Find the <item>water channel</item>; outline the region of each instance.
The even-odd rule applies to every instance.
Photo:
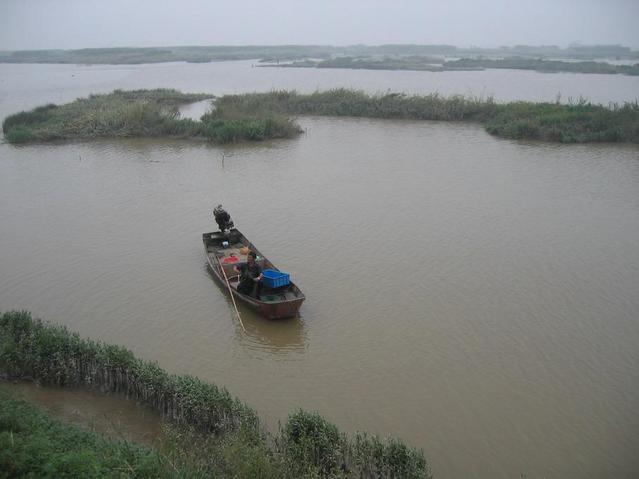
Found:
[[[102,141],[24,146],[0,145],[0,310],[25,309],[89,337],[119,344],[175,373],[188,373],[223,386],[258,410],[271,429],[295,407],[318,411],[347,431],[361,430],[400,437],[409,445],[423,448],[437,477],[634,477],[638,469],[639,415],[639,148],[635,145],[563,145],[496,139],[477,125],[448,123],[312,117],[298,119],[306,133],[293,140],[223,147],[197,142],[165,140]],[[21,109],[114,89],[169,87],[217,94],[291,87],[303,91],[338,86],[422,93],[494,94],[498,99],[553,100],[560,90],[563,98],[583,96],[598,102],[633,100],[639,91],[639,79],[633,77],[501,71],[447,73],[286,70],[251,67],[250,61],[199,65],[175,64],[128,66],[0,65],[0,118]],[[217,203],[226,205],[240,230],[299,285],[307,296],[298,319],[268,323],[242,309],[247,334],[238,325],[228,298],[208,274],[200,234],[213,229],[210,212]]]

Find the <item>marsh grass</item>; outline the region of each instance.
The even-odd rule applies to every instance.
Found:
[[[436,93],[425,96],[409,96],[404,94],[392,93],[380,95],[370,95],[362,91],[341,88],[307,94],[299,94],[294,91],[275,91],[267,93],[260,93],[236,95],[227,95],[218,99],[216,105],[223,111],[239,115],[251,112],[262,114],[269,112],[284,114],[342,116],[402,119],[455,121],[479,119],[482,115],[486,115],[498,105],[490,98],[484,99],[459,96],[445,97]]]
[[[152,407],[172,424],[158,456],[142,455],[142,467],[157,467],[148,475],[131,474],[138,477],[161,477],[167,465],[179,473],[181,466],[190,472],[176,474],[185,477],[297,478],[301,477],[336,478],[430,478],[431,473],[422,451],[409,448],[400,441],[359,434],[350,439],[320,415],[299,410],[291,414],[276,436],[265,433],[255,412],[223,389],[190,376],[170,375],[156,364],[138,359],[129,351],[120,347],[84,339],[62,327],[35,319],[27,312],[14,312],[0,314],[0,376],[9,379],[29,379],[45,385],[97,388],[104,392],[119,393]],[[11,413],[0,417],[0,441],[8,442],[7,434],[14,434],[22,430]],[[7,457],[0,455],[0,463],[10,461],[16,450],[9,450]],[[38,459],[33,459],[33,475],[39,476]],[[63,455],[68,453],[57,449],[50,454]],[[126,464],[137,463],[132,459],[127,459]],[[80,455],[99,454],[88,451]]]
[[[258,433],[259,419],[254,411],[233,397],[224,389],[205,383],[194,377],[170,375],[154,363],[139,360],[129,351],[120,347],[83,339],[63,327],[45,323],[31,318],[30,313],[4,313],[0,318],[1,344],[0,357],[0,370],[11,378],[26,378],[45,384],[60,386],[82,386],[95,387],[105,392],[116,392],[149,405],[165,417],[179,424],[190,426],[204,432],[218,434],[242,428]]]
[[[201,117],[203,135],[214,143],[232,143],[240,141],[261,141],[271,139],[291,138],[302,132],[295,121],[282,114],[267,110],[253,111],[247,109],[240,111],[228,108],[216,102],[216,107]]]
[[[12,143],[33,142],[43,142],[61,139],[79,139],[151,136],[163,136],[169,131],[176,136],[185,136],[197,134],[197,124],[189,120],[178,119],[178,105],[203,99],[210,96],[197,94],[182,94],[173,90],[148,90],[126,91],[117,90],[107,95],[92,95],[61,106],[51,104],[36,108],[28,112],[21,112],[6,118],[3,123],[3,130],[6,140]]]
[[[107,95],[95,95],[61,106],[51,104],[10,116],[3,123],[4,138],[11,143],[25,143],[69,139],[144,137],[201,138],[219,144],[295,137],[302,131],[293,117],[300,115],[314,115],[445,121],[468,121],[483,124],[489,133],[506,138],[571,143],[596,142],[639,142],[639,104],[635,102],[605,106],[592,104],[582,99],[567,104],[522,102],[498,103],[491,97],[443,96],[437,93],[422,96],[391,93],[372,95],[353,89],[334,89],[302,95],[294,91],[276,91],[223,96],[215,99],[215,106],[198,121],[180,118],[177,109],[180,104],[208,97],[204,95],[187,95],[171,90],[116,91]]]
[[[12,477],[101,478],[105,477],[140,478],[208,478],[212,477],[246,479],[273,479],[286,477],[286,471],[265,445],[240,431],[222,436],[204,436],[191,430],[178,429],[167,425],[164,429],[163,439],[150,448],[129,441],[114,439],[76,425],[70,425],[51,417],[32,405],[18,398],[0,385],[0,477]]]
[[[178,109],[180,105],[212,97],[204,94],[183,94],[172,89],[126,91],[117,90],[109,94],[91,96],[60,106],[51,104],[9,116],[3,121],[3,130],[6,141],[13,144],[78,139],[151,137],[196,138],[207,139],[216,143],[226,143],[242,141],[257,141],[275,138],[289,138],[299,133],[299,129],[291,119],[269,115],[261,117],[251,114],[228,118],[216,111],[205,116],[203,121],[179,118]]]
[[[633,76],[639,75],[639,63],[632,65],[615,65],[605,62],[586,61],[570,62],[558,60],[518,57],[512,57],[500,59],[466,58],[445,62],[441,70],[465,70],[488,69],[508,69],[531,70],[550,73],[563,72],[591,74],[621,74]]]
[[[400,119],[448,121],[469,121],[483,124],[488,132],[497,136],[514,139],[529,139],[568,143],[595,142],[630,142],[639,143],[639,104],[635,102],[605,106],[592,104],[582,99],[567,104],[522,102],[498,103],[491,97],[483,98],[459,96],[446,97],[436,93],[424,96],[391,93],[387,94],[370,95],[361,91],[346,89],[335,89],[307,94],[299,94],[294,91],[284,91],[224,96],[217,100],[218,107],[239,115],[246,112],[275,112],[279,114],[343,116]]]
[[[433,71],[431,72],[443,71],[442,65],[443,61],[441,58],[423,56],[411,55],[409,56],[384,56],[380,58],[376,57],[338,57],[317,61],[305,59],[288,63],[262,65],[268,67],[301,68],[330,68],[353,69],[378,70],[399,70],[422,71]]]
[[[174,477],[175,469],[157,452],[130,442],[108,439],[97,433],[65,424],[46,415],[33,406],[16,398],[0,386],[0,477],[48,477],[71,478],[77,477],[90,478],[115,477]],[[183,472],[187,472],[186,468],[182,467]]]
[[[634,76],[639,75],[639,63],[632,65],[614,65],[606,62],[586,61],[567,61],[515,56],[495,59],[485,58],[464,58],[446,61],[440,58],[435,58],[427,56],[413,55],[403,56],[391,55],[382,57],[373,57],[369,56],[359,57],[337,57],[318,61],[302,60],[289,63],[264,65],[270,67],[360,69],[375,70],[404,70],[437,72],[450,71],[467,71],[491,69],[506,69],[529,70],[550,73],[565,72],[591,74],[621,74]]]
[[[611,104],[608,108],[598,105],[593,105],[583,100],[579,100],[575,103],[567,105],[552,103],[533,103],[521,102],[502,105],[485,122],[486,130],[490,133],[501,137],[517,139],[531,139],[567,143],[604,142],[628,142],[639,143],[639,106],[637,102],[620,105]]]

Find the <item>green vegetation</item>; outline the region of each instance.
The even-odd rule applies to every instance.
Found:
[[[431,71],[441,71],[441,63],[444,61],[440,58],[416,56],[408,56],[404,57],[385,57],[380,59],[370,58],[343,57],[322,61],[317,64],[317,68],[339,68],[362,69],[387,70],[408,70]]]
[[[203,115],[200,122],[202,135],[213,142],[222,144],[243,141],[259,141],[277,138],[291,138],[302,132],[293,120],[273,111],[251,111],[247,110],[239,111],[226,107],[216,101],[215,108]]]
[[[546,141],[568,143],[603,142],[626,142],[639,143],[639,106],[638,102],[628,103],[622,106],[613,105],[609,108],[590,104],[584,101],[580,101],[575,104],[565,105],[553,103],[538,103],[518,102],[499,106],[494,113],[484,121],[487,132],[501,137],[515,139],[537,139]]]
[[[446,97],[436,94],[424,96],[410,96],[402,94],[369,95],[360,91],[344,89],[337,89],[305,95],[286,91],[225,96],[217,100],[218,107],[238,115],[244,112],[268,112],[282,114],[343,116],[446,121],[470,121],[484,124],[489,133],[506,138],[519,139],[532,139],[556,142],[630,142],[639,143],[639,106],[637,102],[607,107],[588,103],[582,100],[573,104],[516,102],[505,104],[496,103],[492,98],[482,99],[459,96]]]
[[[31,405],[15,398],[4,388],[0,388],[0,478],[21,477],[91,478],[114,477],[175,477],[173,468],[168,460],[159,453],[129,442],[110,440],[96,433],[64,424],[45,415]]]
[[[115,91],[109,94],[95,95],[60,106],[51,104],[9,116],[3,121],[3,130],[6,140],[11,143],[43,142],[66,139],[145,137],[203,138],[218,143],[226,143],[240,141],[255,141],[276,138],[288,138],[297,134],[300,130],[291,120],[273,115],[257,116],[248,112],[240,116],[231,116],[218,109],[209,114],[201,121],[179,118],[178,107],[182,104],[210,98],[209,94],[184,94],[173,90],[159,89],[157,90]]]
[[[401,441],[391,438],[383,442],[376,436],[370,437],[363,433],[357,433],[351,441],[334,426],[318,414],[299,411],[290,415],[281,435],[280,445],[287,459],[287,469],[293,472],[293,477],[308,477],[309,471],[318,472],[320,477],[403,478],[432,477],[429,467],[422,454],[408,448]]]
[[[273,66],[297,68],[332,68],[355,69],[378,70],[401,70],[424,71],[443,71],[441,65],[443,61],[441,58],[415,56],[397,57],[392,57],[386,56],[382,58],[358,57],[338,57],[320,61],[313,61],[309,60],[297,61],[275,65],[261,65],[264,66]]]
[[[310,94],[299,94],[294,91],[275,91],[267,93],[261,93],[234,95],[227,95],[218,99],[216,103],[217,107],[240,116],[244,112],[273,112],[284,114],[316,115],[428,120],[455,121],[464,120],[475,120],[497,108],[498,104],[489,99],[485,101],[461,96],[447,97],[436,94],[425,96],[409,96],[401,94],[370,95],[362,91],[347,89],[334,89]]]
[[[609,63],[590,61],[570,62],[555,60],[548,60],[519,57],[511,57],[500,59],[468,58],[446,61],[442,58],[415,56],[384,56],[383,58],[369,57],[340,57],[319,61],[303,60],[289,63],[261,65],[265,66],[272,66],[298,68],[334,68],[380,70],[405,70],[438,72],[449,71],[483,70],[489,68],[531,70],[550,73],[561,72],[611,74],[639,75],[639,63],[632,65],[614,65]]]
[[[82,339],[76,334],[70,333],[66,328],[33,320],[28,313],[5,313],[0,318],[0,370],[10,378],[26,378],[45,384],[76,387],[81,386],[98,387],[105,391],[120,393],[148,405],[176,423],[193,427],[200,431],[219,434],[242,428],[257,434],[258,419],[254,411],[233,397],[225,390],[192,377],[170,375],[155,364],[137,359],[130,351],[120,347]]]
[[[269,479],[292,477],[288,472],[282,459],[271,452],[263,442],[257,442],[240,431],[222,436],[204,436],[191,430],[165,426],[164,438],[156,443],[153,449],[127,441],[113,439],[92,431],[66,424],[43,413],[33,406],[13,396],[9,389],[0,385],[0,478],[18,477],[91,478],[115,477],[122,478],[208,478],[212,477],[246,479],[262,478]]]
[[[496,68],[494,69],[513,69],[532,70],[551,73],[560,72],[607,74],[612,74],[639,75],[639,63],[632,65],[614,65],[609,63],[590,61],[570,62],[555,60],[547,60],[518,57],[501,59],[463,59],[445,62],[443,66],[443,70],[477,69]]]
[[[186,477],[283,478],[311,477],[324,478],[431,478],[430,469],[421,451],[408,448],[400,440],[372,437],[358,433],[351,440],[318,414],[299,411],[292,413],[275,438],[264,431],[254,411],[222,389],[192,377],[170,375],[153,363],[141,361],[124,348],[83,339],[65,328],[33,319],[28,312],[10,312],[0,315],[0,377],[29,379],[45,385],[94,387],[106,392],[120,393],[150,406],[174,424],[166,441],[156,452],[122,442],[117,444],[92,436],[78,436],[78,432],[46,420],[24,406],[2,400],[0,408],[0,471],[18,471],[14,475],[44,475],[55,477],[93,476],[153,477],[180,476]],[[48,437],[61,437],[52,442]]]
[[[459,96],[446,97],[436,94],[417,96],[398,94],[371,95],[357,90],[336,89],[301,95],[294,91],[280,91],[224,96],[216,99],[215,108],[197,121],[178,118],[177,111],[178,102],[202,98],[207,95],[186,95],[170,90],[116,91],[108,95],[95,95],[63,106],[49,105],[10,116],[2,123],[6,140],[12,143],[40,142],[61,139],[75,139],[137,137],[162,137],[201,138],[220,143],[294,137],[301,130],[289,115],[317,115],[448,121],[470,121],[484,124],[489,134],[512,139],[529,139],[568,143],[595,142],[639,142],[639,106],[637,102],[611,106],[594,105],[582,100],[570,104],[517,102],[501,104],[490,98],[484,99]]]

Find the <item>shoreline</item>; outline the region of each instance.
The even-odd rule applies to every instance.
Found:
[[[33,318],[27,311],[11,311],[0,315],[0,373],[5,380],[29,380],[39,384],[70,388],[86,388],[119,394],[149,407],[170,423],[179,436],[191,439],[182,443],[188,448],[194,442],[208,444],[227,452],[250,454],[248,459],[276,472],[273,477],[297,477],[318,474],[325,478],[341,472],[349,473],[344,477],[359,477],[368,473],[375,477],[393,476],[420,479],[429,479],[433,475],[421,449],[409,448],[401,440],[390,437],[384,439],[364,433],[357,433],[349,437],[317,413],[298,410],[291,413],[276,435],[268,434],[256,412],[225,389],[191,376],[171,375],[153,362],[140,360],[126,348],[82,338],[65,327]],[[248,461],[245,457],[239,465]],[[230,444],[231,451],[224,449]]]

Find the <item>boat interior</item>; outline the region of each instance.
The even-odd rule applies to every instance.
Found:
[[[239,282],[239,275],[235,270],[235,266],[247,262],[248,251],[255,251],[257,255],[256,263],[263,269],[271,269],[278,270],[268,259],[264,258],[256,248],[236,229],[226,233],[217,232],[204,234],[207,252],[213,265],[219,261],[232,289],[237,290]],[[255,290],[252,297],[263,302],[277,302],[294,300],[304,296],[292,282],[287,285],[276,288],[271,288],[265,284],[261,285],[259,299],[255,295]]]

